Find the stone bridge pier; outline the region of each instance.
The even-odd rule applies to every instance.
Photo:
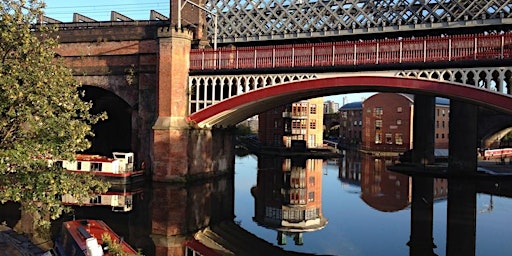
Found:
[[[233,138],[231,129],[197,129],[186,121],[188,114],[188,84],[189,58],[193,34],[186,29],[177,29],[173,27],[166,27],[158,31],[157,68],[157,95],[156,99],[157,119],[153,127],[152,142],[152,164],[151,168],[153,181],[164,182],[182,182],[214,176],[231,171],[230,169],[234,164],[234,149]]]

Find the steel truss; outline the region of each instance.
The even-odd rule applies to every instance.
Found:
[[[218,16],[218,43],[228,43],[270,40],[276,40],[372,33],[383,33],[397,31],[403,31],[467,27],[489,25],[510,24],[512,20],[512,0],[476,0],[472,1],[430,0],[346,0],[342,1],[332,0],[214,0],[206,0],[205,7]],[[207,22],[210,38],[213,34],[214,22]],[[213,15],[207,15],[211,20]]]

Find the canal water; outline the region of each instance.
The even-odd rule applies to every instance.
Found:
[[[152,226],[162,223],[172,225],[185,226],[206,220],[214,221],[234,216],[235,223],[261,239],[286,250],[322,255],[372,256],[377,255],[512,255],[512,182],[500,180],[449,180],[426,177],[412,177],[388,171],[385,167],[396,162],[395,158],[380,158],[354,152],[345,152],[345,159],[310,159],[302,157],[289,158],[272,155],[259,157],[252,155],[236,157],[234,179],[191,188],[162,188],[155,184],[135,189],[132,195],[133,208],[125,212],[116,212],[110,207],[101,206],[87,207],[75,207],[74,215],[66,215],[53,224],[56,235],[61,222],[73,218],[89,218],[102,219],[134,246],[143,250],[144,255],[155,255],[155,247],[152,237]],[[14,225],[19,217],[15,205],[7,204],[0,207],[0,220],[10,226]],[[187,224],[179,224],[180,218],[174,219],[168,216],[180,216],[172,212],[204,200],[214,200],[211,206],[189,211],[183,220]]]
[[[279,245],[287,250],[313,253],[321,255],[350,255],[354,256],[371,255],[512,255],[512,206],[510,182],[497,181],[451,180],[419,177],[420,181],[412,182],[416,178],[387,171],[386,166],[395,162],[395,158],[380,158],[358,153],[348,152],[345,159],[338,161],[330,160],[310,159],[306,161],[317,161],[315,170],[306,170],[321,173],[321,183],[315,184],[321,186],[321,212],[328,221],[324,227],[315,231],[303,232],[301,242],[296,244],[294,232],[287,233],[286,245]],[[235,191],[235,205],[236,219],[243,228],[278,246],[280,237],[277,228],[269,228],[255,220],[255,197],[249,188],[260,185],[261,179],[256,177],[272,170],[261,168],[259,161],[270,161],[267,159],[248,156],[236,158]],[[432,189],[430,199],[419,191],[420,206],[414,210],[418,217],[411,219],[413,195],[413,184],[421,186],[421,179],[426,180]],[[421,243],[415,247],[410,242],[412,236],[420,239]],[[454,197],[448,192],[449,182],[456,185],[450,186],[457,190]],[[448,200],[453,206],[448,214]],[[421,204],[426,205],[427,210],[423,210]],[[414,224],[414,234],[410,229]],[[448,225],[451,229],[448,236]],[[270,199],[268,205],[272,204]],[[447,254],[448,245],[450,249]]]

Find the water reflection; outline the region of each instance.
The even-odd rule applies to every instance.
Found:
[[[409,176],[388,171],[385,167],[396,162],[394,157],[379,157],[346,151],[345,158],[339,161],[271,156],[237,158],[235,167],[236,175],[198,182],[184,186],[161,183],[146,184],[132,199],[132,211],[114,212],[110,206],[75,207],[74,215],[64,216],[52,225],[58,230],[61,222],[74,218],[90,218],[103,220],[134,247],[141,248],[145,255],[187,255],[186,245],[192,246],[197,243],[211,247],[214,252],[223,255],[233,252],[237,255],[286,255],[322,254],[337,255],[405,255],[415,256],[432,255],[512,255],[510,216],[512,212],[512,181],[508,178],[478,180],[474,179],[453,179],[447,180],[424,176]],[[0,205],[0,220],[13,227],[20,216],[15,204]],[[214,244],[224,243],[221,249]]]
[[[303,157],[288,158],[271,156],[259,156],[258,163],[257,185],[251,188],[251,192],[254,197],[255,209],[255,215],[254,220],[260,225],[277,231],[277,245],[285,245],[287,242],[287,237],[292,237],[296,245],[304,245],[303,233],[315,231],[324,228],[327,223],[327,219],[322,215],[322,159],[307,159]]]

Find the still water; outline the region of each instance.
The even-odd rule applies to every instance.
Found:
[[[286,233],[286,244],[281,246],[287,250],[327,255],[435,255],[497,255],[512,255],[512,216],[511,183],[492,181],[485,182],[465,181],[452,181],[452,186],[456,191],[452,197],[448,198],[448,180],[427,178],[427,185],[434,186],[431,191],[433,204],[426,203],[426,211],[421,205],[415,209],[415,219],[411,221],[413,194],[413,178],[385,170],[385,166],[394,163],[394,159],[377,158],[348,151],[345,159],[337,162],[330,160],[308,159],[306,165],[306,176],[320,172],[315,186],[321,186],[321,198],[314,198],[321,208],[321,212],[328,222],[322,229],[303,233],[302,240],[297,244],[293,238],[297,235],[292,232]],[[255,218],[261,199],[268,203],[267,208],[275,203],[270,199],[256,198],[250,188],[269,186],[258,182],[264,181],[261,176],[276,174],[287,168],[286,159],[277,162],[274,169],[264,165],[260,161],[275,161],[274,157],[259,159],[253,156],[236,158],[235,193],[235,218],[243,228],[276,245],[283,244],[277,229],[265,227]],[[419,246],[407,245],[413,236],[421,241]],[[419,198],[422,202],[429,200],[420,190]],[[449,199],[452,205],[449,216],[447,213]],[[450,235],[448,236],[448,215],[450,220]],[[414,185],[422,186],[421,177]],[[415,232],[411,233],[411,222]],[[447,242],[451,248],[447,253]],[[434,245],[428,243],[429,238]],[[273,177],[283,176],[278,174]]]
[[[112,194],[130,195],[131,207],[122,209],[105,206],[75,207],[74,215],[64,216],[53,224],[56,235],[61,222],[73,218],[89,218],[102,219],[133,246],[142,249],[144,255],[158,255],[155,232],[166,232],[165,228],[189,229],[211,223],[233,220],[244,229],[271,244],[286,250],[322,255],[346,255],[350,256],[383,255],[450,255],[512,255],[512,182],[500,180],[449,180],[426,177],[412,177],[388,171],[385,167],[397,161],[393,158],[378,158],[354,152],[346,152],[345,158],[330,160],[249,155],[236,157],[234,176],[188,187],[172,186],[164,184],[148,184],[144,187],[125,188]],[[14,204],[0,205],[0,220],[12,227],[20,217]]]

